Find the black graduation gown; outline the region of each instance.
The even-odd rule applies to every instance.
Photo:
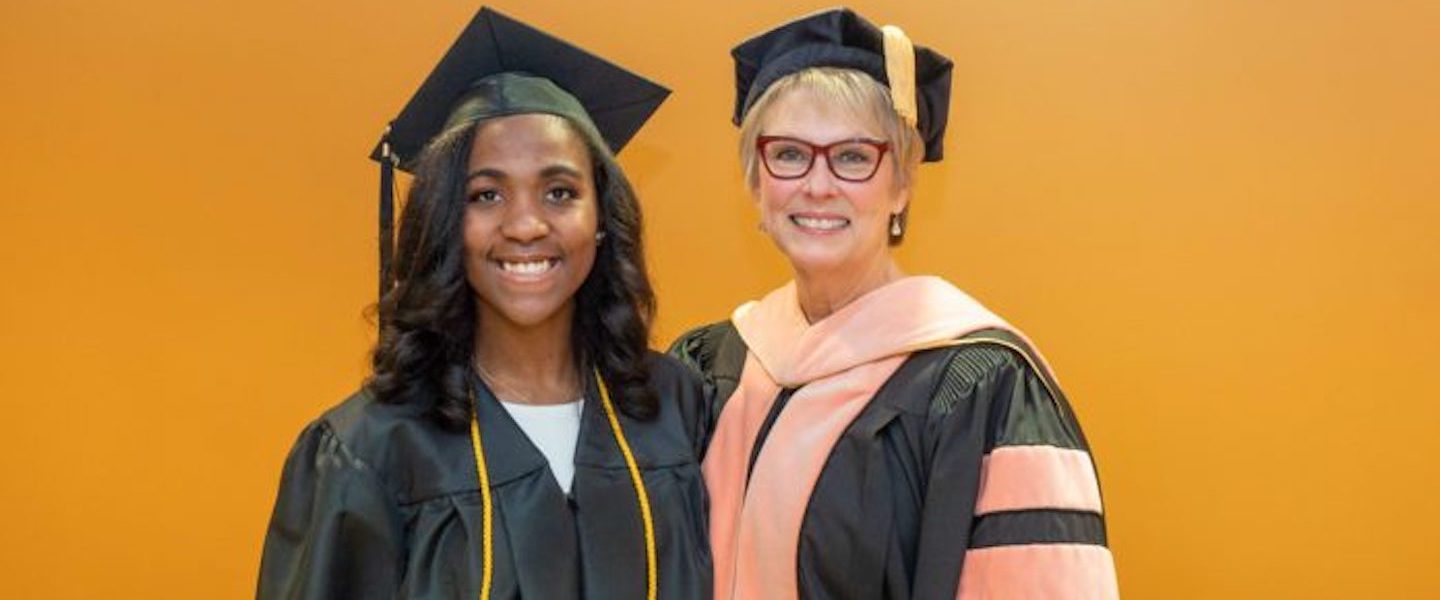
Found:
[[[480,583],[482,508],[469,433],[444,430],[425,414],[426,406],[382,404],[364,389],[328,411],[304,430],[287,459],[264,547],[257,597],[262,598],[477,598]],[[545,459],[486,388],[478,384],[478,413],[493,497],[494,549],[493,598],[594,599],[633,599],[645,597],[646,569],[642,519],[631,479],[591,379],[576,450],[572,491],[567,497],[551,474]],[[708,420],[698,380],[671,358],[652,354],[652,380],[662,404],[656,420],[640,421],[618,416],[642,474],[650,499],[656,534],[659,598],[709,598],[712,592],[703,482],[698,464]]]
[[[1107,544],[1104,517],[1090,511],[1030,510],[974,516],[984,456],[998,447],[1038,445],[1089,451],[1074,414],[1058,388],[1031,367],[1031,361],[1007,345],[1032,353],[1022,339],[1003,330],[984,330],[965,337],[1003,342],[945,347],[914,353],[902,364],[843,433],[824,464],[802,520],[796,566],[801,599],[954,599],[967,550],[1020,544]],[[677,340],[669,351],[701,373],[716,416],[737,385],[747,348],[731,322],[727,321],[695,329]],[[782,390],[764,424],[750,459],[751,469],[768,432],[793,389]]]

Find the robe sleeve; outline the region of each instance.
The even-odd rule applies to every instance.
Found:
[[[932,402],[928,438],[930,469],[921,520],[921,534],[916,563],[915,597],[972,600],[995,598],[1118,599],[1113,559],[1108,548],[1098,478],[1087,442],[1064,395],[1015,350],[988,344],[960,349],[953,357]]]
[[[400,520],[394,500],[371,467],[350,452],[324,420],[308,426],[292,449],[283,470],[280,488],[264,544],[257,594],[259,600],[341,598],[395,598],[398,592],[403,556]]]

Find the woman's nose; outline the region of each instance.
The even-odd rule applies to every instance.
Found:
[[[831,170],[828,157],[822,153],[816,156],[809,172],[803,178],[803,191],[810,195],[818,197],[827,197],[833,195],[837,189],[835,177]]]
[[[502,234],[511,239],[522,242],[526,242],[545,237],[550,231],[549,223],[545,219],[536,199],[523,199],[519,202],[514,203],[506,214],[502,227]]]

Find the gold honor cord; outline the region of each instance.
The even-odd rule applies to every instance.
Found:
[[[647,600],[655,600],[657,596],[657,582],[658,576],[653,519],[648,495],[635,459],[619,422],[605,385],[597,369],[595,374],[604,408],[616,440],[625,459],[640,506],[640,510],[644,528],[647,572]]]
[[[639,469],[627,440],[620,425],[606,386],[597,368],[595,374],[603,407],[615,438],[625,460],[637,496],[644,529],[647,573],[647,600],[656,600],[658,573],[653,518],[650,503]],[[493,502],[478,421],[478,409],[471,389],[472,415],[470,426],[471,441],[475,458],[482,503],[482,572],[479,599],[484,600],[490,597],[493,577],[493,538],[492,534]]]
[[[489,598],[491,592],[493,569],[493,501],[490,489],[489,480],[478,421],[478,408],[472,386],[470,394],[472,406],[472,418],[470,424],[470,434],[477,472],[482,504],[482,568],[479,598],[483,600]]]

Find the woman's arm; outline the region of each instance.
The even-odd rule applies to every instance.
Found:
[[[310,425],[295,444],[287,460],[265,542],[257,593],[258,599],[393,598],[399,588],[403,557],[400,520],[394,502],[370,466],[351,452],[323,420]]]
[[[1106,544],[1104,514],[1093,460],[1076,418],[1060,392],[1052,390],[1021,353],[1001,345],[982,344],[957,351],[932,402],[929,473],[914,586],[916,598],[1118,598],[1113,560]]]

